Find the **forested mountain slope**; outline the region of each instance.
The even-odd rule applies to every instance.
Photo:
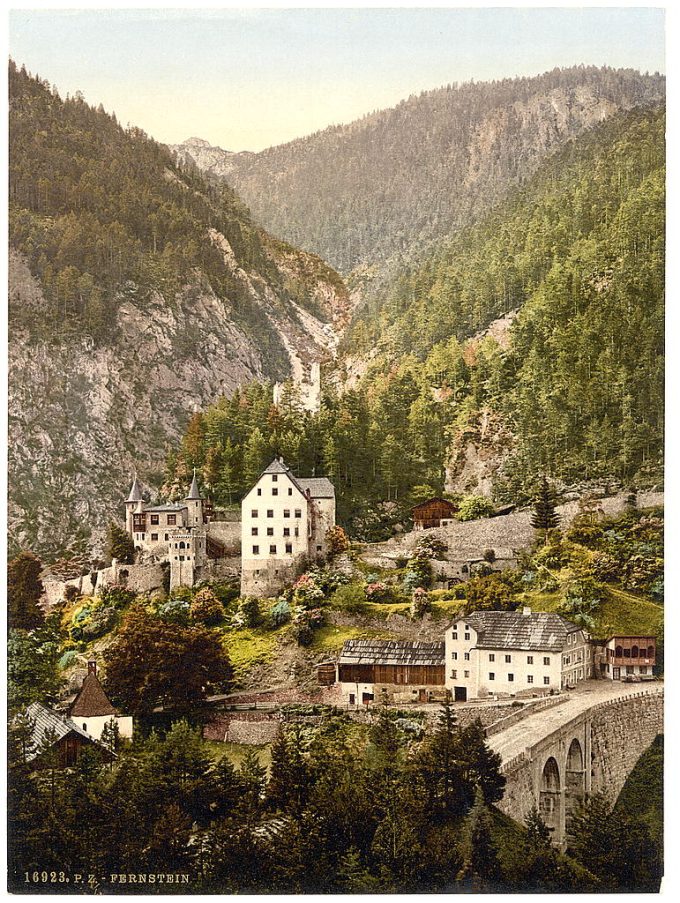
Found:
[[[448,86],[411,97],[394,108],[376,112],[350,124],[334,126],[304,138],[257,153],[223,154],[220,162],[218,150],[194,139],[177,148],[199,165],[227,179],[250,205],[254,218],[272,232],[320,255],[345,274],[363,265],[373,267],[393,258],[411,259],[429,242],[473,221],[503,199],[509,190],[531,176],[542,160],[570,139],[618,112],[663,101],[665,89],[664,77],[643,75],[635,71],[581,66],[555,70],[536,77]]]
[[[78,533],[96,529],[117,509],[135,466],[148,476],[161,466],[166,446],[181,434],[193,409],[249,380],[279,378],[303,373],[312,361],[332,357],[338,331],[350,315],[349,297],[340,277],[318,258],[273,239],[252,222],[247,209],[229,187],[209,185],[194,167],[179,167],[170,152],[135,129],[122,129],[114,118],[85,104],[79,97],[62,100],[49,85],[10,64],[10,400],[10,545],[47,552],[58,548]]]
[[[196,417],[172,467],[203,467],[205,479],[226,502],[242,493],[244,476],[256,472],[274,452],[282,453],[298,473],[327,473],[337,483],[339,515],[356,536],[375,537],[381,501],[388,500],[395,520],[416,500],[443,491],[493,491],[498,500],[521,501],[530,497],[541,474],[565,483],[613,479],[629,486],[649,486],[660,480],[663,440],[664,178],[664,110],[659,109],[622,114],[579,138],[544,163],[534,178],[477,225],[466,228],[416,268],[395,279],[381,307],[365,309],[341,343],[338,382],[343,391],[328,385],[320,414],[302,418],[293,404],[281,407],[274,422],[268,416],[269,392],[253,389],[238,402],[225,402]],[[485,486],[459,480],[465,462],[480,444],[497,462]],[[365,373],[346,388],[341,370],[359,358]],[[502,330],[485,328],[508,312]]]

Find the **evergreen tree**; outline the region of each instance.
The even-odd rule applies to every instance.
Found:
[[[467,818],[466,831],[467,835],[463,865],[458,876],[458,881],[469,882],[474,892],[497,889],[502,873],[497,848],[492,835],[492,824],[489,811],[484,802],[481,789],[477,789],[475,802]]]
[[[44,623],[44,615],[38,604],[40,598],[44,591],[40,575],[43,566],[39,558],[29,551],[23,551],[8,563],[8,620],[10,628],[30,630],[40,626]]]
[[[546,543],[548,531],[557,527],[559,523],[559,516],[556,512],[556,497],[554,491],[545,476],[543,476],[537,496],[534,502],[534,508],[531,523],[533,528],[544,533]]]
[[[107,555],[109,560],[116,559],[120,563],[124,563],[129,564],[134,563],[135,553],[134,541],[129,533],[114,522],[110,522],[107,535]]]

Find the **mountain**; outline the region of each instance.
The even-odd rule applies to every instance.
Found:
[[[136,129],[122,129],[113,117],[75,97],[63,100],[49,85],[10,64],[9,309],[9,520],[10,550],[27,547],[46,554],[60,550],[75,537],[100,536],[105,521],[118,512],[133,469],[149,480],[162,468],[165,451],[182,433],[193,410],[253,379],[265,381],[306,375],[312,362],[332,358],[340,331],[351,314],[350,298],[340,277],[320,259],[274,239],[254,224],[246,207],[229,187],[211,185],[192,166],[178,166],[172,154]]]
[[[618,112],[658,103],[664,99],[665,78],[629,70],[578,66],[555,70],[536,77],[448,86],[411,97],[391,109],[376,112],[350,124],[333,126],[304,138],[257,153],[228,153],[195,138],[174,148],[182,157],[229,181],[250,206],[254,219],[271,232],[324,257],[343,274],[359,268],[371,268],[402,256],[410,259],[432,240],[447,235],[484,214],[536,171],[542,160],[573,138]]]
[[[187,456],[188,443],[180,451],[184,467],[205,467],[206,475],[218,461],[228,478],[220,491],[231,494],[244,463],[259,455],[258,464],[280,450],[298,473],[326,473],[334,477],[340,520],[358,540],[384,538],[396,522],[403,524],[412,503],[443,492],[493,495],[496,501],[527,502],[543,473],[561,487],[654,486],[662,480],[664,396],[665,110],[659,107],[618,114],[578,137],[543,162],[533,177],[473,226],[465,227],[387,284],[384,297],[362,307],[340,342],[335,387],[330,380],[317,417],[301,417],[295,406],[283,407],[275,424],[266,419],[266,408],[207,409],[200,446]]]

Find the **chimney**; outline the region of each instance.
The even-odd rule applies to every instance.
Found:
[[[524,606],[522,612],[523,616],[530,616],[532,613],[532,608],[528,606]]]
[[[96,677],[97,673],[97,667],[96,660],[92,659],[88,661],[88,676],[91,674]]]

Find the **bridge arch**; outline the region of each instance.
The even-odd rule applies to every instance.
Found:
[[[571,742],[568,749],[566,761],[565,786],[565,829],[569,830],[569,817],[584,799],[586,788],[586,780],[584,752],[580,740],[575,737]]]
[[[551,831],[559,833],[561,822],[561,802],[562,790],[559,767],[556,759],[551,755],[545,762],[541,775],[539,795],[539,810],[542,818],[546,825]]]

